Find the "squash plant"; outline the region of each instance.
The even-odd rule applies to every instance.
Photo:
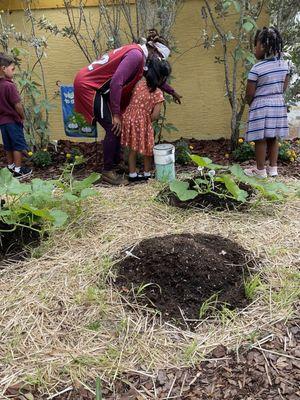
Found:
[[[191,159],[198,167],[199,176],[192,179],[191,182],[176,180],[170,183],[170,190],[177,196],[180,201],[186,201],[194,199],[199,195],[204,195],[210,193],[221,198],[233,199],[243,204],[249,200],[250,192],[257,191],[264,197],[270,200],[277,201],[283,200],[288,194],[295,194],[295,188],[286,185],[280,182],[275,181],[271,182],[266,179],[259,179],[247,176],[239,165],[225,166],[213,163],[211,159],[195,155],[190,155]],[[245,190],[249,186],[249,191]]]
[[[91,174],[89,177],[81,181],[72,180],[72,187],[66,184],[62,184],[61,180],[45,181],[38,179],[34,179],[29,183],[21,183],[11,174],[9,170],[4,168],[0,170],[0,220],[2,228],[5,227],[2,231],[12,231],[19,227],[24,227],[39,231],[52,228],[57,228],[61,227],[67,222],[71,215],[74,203],[79,211],[82,200],[97,193],[95,190],[90,187],[93,183],[99,179],[100,175],[96,173]]]

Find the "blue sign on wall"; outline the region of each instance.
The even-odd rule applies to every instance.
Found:
[[[65,132],[66,136],[71,137],[80,137],[97,138],[97,130],[96,126],[92,126],[87,123],[82,115],[75,112],[74,109],[74,89],[72,85],[60,85],[61,98],[62,102],[62,107],[64,127]]]

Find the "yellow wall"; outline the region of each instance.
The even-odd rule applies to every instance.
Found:
[[[218,45],[215,49],[205,50],[202,46],[191,49],[197,42],[201,41],[201,32],[203,28],[203,22],[200,11],[204,2],[197,0],[186,0],[180,12],[174,28],[174,32],[179,52],[184,54],[173,54],[170,60],[173,66],[173,74],[177,79],[172,83],[177,92],[183,95],[183,104],[180,106],[173,104],[169,106],[167,115],[168,121],[173,123],[180,131],[171,135],[164,134],[165,138],[171,140],[179,137],[203,139],[213,139],[230,136],[230,108],[225,94],[223,66],[214,62],[214,57],[220,54]],[[50,36],[48,41],[49,45],[45,62],[48,92],[53,94],[56,89],[56,81],[60,81],[66,84],[72,83],[75,73],[87,63],[81,52],[67,39]],[[56,109],[51,112],[51,134],[54,139],[64,137],[59,98],[55,101]],[[45,15],[47,19],[60,26],[66,24],[66,17],[61,9],[48,9],[46,10],[34,11],[39,15]],[[11,20],[20,31],[24,28],[23,11],[12,11]],[[11,4],[14,0],[8,0]],[[58,2],[54,0],[49,3]]]

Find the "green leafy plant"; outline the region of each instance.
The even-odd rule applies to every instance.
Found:
[[[48,149],[43,149],[45,150],[40,150],[33,153],[32,158],[31,158],[34,165],[38,167],[47,167],[51,165],[52,163],[52,159],[51,154],[46,150]]]
[[[297,152],[293,149],[292,142],[290,141],[283,141],[279,142],[279,149],[278,158],[283,161],[286,162],[295,162],[298,156]]]
[[[183,139],[182,139],[175,143],[175,162],[181,165],[185,165],[187,164],[192,160],[190,159],[191,149],[188,143]]]
[[[67,162],[71,165],[71,170],[75,166],[83,164],[86,160],[81,152],[78,148],[75,147],[71,149],[72,150],[68,153],[66,153],[66,158]],[[67,168],[68,170],[68,167]]]
[[[20,182],[6,169],[0,169],[0,220],[5,226],[4,231],[12,231],[19,227],[25,227],[42,232],[49,229],[62,227],[70,218],[74,204],[77,212],[81,210],[81,202],[88,197],[97,194],[90,186],[99,178],[99,174],[94,173],[87,178],[81,181],[72,180],[63,183],[61,179],[53,181],[44,181],[40,179],[33,179],[30,184]]]
[[[238,142],[238,144],[234,151],[232,152],[234,160],[241,162],[247,161],[254,158],[255,156],[255,143],[253,142],[246,142],[242,139],[240,138]]]
[[[165,98],[166,102],[164,102],[163,105],[163,110],[158,120],[153,122],[153,125],[155,137],[155,141],[156,143],[160,143],[163,137],[163,131],[168,132],[166,133],[178,132],[178,131],[177,127],[173,124],[167,121],[166,115],[167,111],[167,108],[166,101],[169,104],[173,101],[171,96],[166,94],[165,93]]]
[[[213,163],[211,159],[195,155],[189,156],[198,167],[199,176],[194,177],[190,182],[177,180],[170,183],[170,190],[177,196],[180,201],[185,201],[194,199],[199,195],[204,195],[209,193],[221,198],[232,199],[240,203],[246,203],[249,199],[249,193],[253,190],[257,191],[265,198],[272,201],[280,201],[290,195],[299,195],[299,188],[292,186],[288,186],[280,182],[271,182],[269,181],[247,176],[239,165],[233,165],[228,167]],[[250,190],[245,190],[248,186]]]

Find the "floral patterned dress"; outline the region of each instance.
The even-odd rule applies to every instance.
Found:
[[[156,89],[154,92],[150,92],[145,79],[141,79],[136,85],[133,92],[130,103],[122,117],[122,125],[121,144],[130,148],[145,156],[153,156],[154,136],[154,131],[151,120],[151,115],[155,105],[164,101],[163,93],[160,89]]]

